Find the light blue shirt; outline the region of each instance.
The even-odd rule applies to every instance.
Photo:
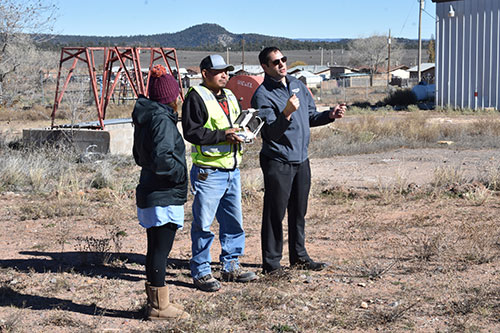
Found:
[[[172,205],[170,206],[157,206],[145,208],[141,208],[137,207],[137,213],[139,224],[145,228],[156,227],[162,226],[168,223],[173,223],[178,225],[178,228],[183,228],[184,220],[184,205]]]

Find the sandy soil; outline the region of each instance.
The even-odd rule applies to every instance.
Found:
[[[220,332],[233,331],[237,332],[403,331],[431,332],[440,331],[500,331],[500,290],[498,214],[500,210],[500,198],[493,193],[482,205],[456,197],[432,197],[418,192],[433,182],[434,172],[438,166],[459,169],[467,177],[473,178],[500,164],[500,152],[496,150],[456,150],[448,146],[442,149],[399,149],[391,152],[311,160],[313,181],[308,219],[308,247],[311,257],[329,262],[330,267],[322,272],[291,271],[288,280],[272,280],[260,275],[259,281],[248,286],[224,282],[222,290],[214,294],[207,294],[194,289],[189,276],[188,263],[190,256],[190,204],[186,204],[186,227],[178,233],[171,255],[167,278],[173,299],[185,306],[193,317],[193,322],[144,322],[141,312],[145,299],[143,288],[145,234],[135,219],[133,193],[121,193],[93,190],[63,197],[7,192],[0,193],[0,284],[0,332],[74,332],[130,332]],[[241,260],[247,268],[260,272],[260,215],[262,198],[260,169],[243,170],[245,222],[247,235],[246,254]],[[85,237],[105,238],[113,225],[127,233],[112,264],[100,265],[95,257],[99,251],[87,251]],[[486,260],[466,260],[464,235],[466,229],[482,237],[483,242],[475,242],[476,254],[487,256]],[[399,196],[386,189],[410,186],[415,195]],[[217,277],[219,245],[217,240],[211,248]],[[341,195],[324,195],[335,188]],[[48,215],[46,207],[60,207]],[[282,264],[287,265],[287,252],[285,248]],[[426,258],[426,249],[433,252]],[[480,225],[493,227],[484,230]]]

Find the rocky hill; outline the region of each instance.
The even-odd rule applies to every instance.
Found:
[[[327,50],[348,48],[349,39],[295,39],[251,33],[239,34],[231,33],[221,26],[213,23],[205,23],[190,27],[179,32],[148,35],[118,36],[96,36],[64,35],[40,36],[44,40],[50,40],[41,44],[44,48],[55,49],[65,46],[113,46],[117,45],[138,46],[157,46],[170,47],[178,49],[195,50],[225,51],[228,46],[234,51],[242,51],[244,41],[244,49],[250,51],[259,51],[264,46],[273,45],[285,50],[316,50],[320,48]],[[398,42],[402,43],[408,49],[417,48],[417,40],[397,38]]]
[[[175,33],[165,33],[150,35],[118,36],[91,36],[69,35],[55,35],[50,37],[50,42],[44,44],[46,47],[51,48],[65,46],[108,46],[121,45],[144,46],[160,46],[177,48],[182,49],[203,50],[207,49],[214,50],[225,50],[226,46],[234,50],[240,50],[242,47],[242,40],[245,40],[245,50],[260,50],[263,45],[276,45],[285,49],[295,48],[298,49],[317,48],[323,44],[332,48],[340,48],[343,40],[334,42],[328,41],[323,42],[313,41],[303,41],[286,38],[256,34],[235,34],[216,24],[206,23],[204,24],[196,25]]]

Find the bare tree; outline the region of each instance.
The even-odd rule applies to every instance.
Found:
[[[350,60],[351,64],[358,67],[363,66],[367,67],[372,78],[375,73],[387,70],[388,48],[388,37],[383,35],[374,35],[367,38],[354,39],[349,45],[351,56]],[[400,61],[402,54],[402,49],[399,43],[393,38],[391,41],[391,63]]]
[[[55,17],[56,7],[48,1],[36,0],[0,0],[0,105],[5,103],[5,91],[9,76],[19,70],[26,61],[29,55],[33,55],[33,48],[35,43],[41,41],[40,36],[51,31]]]
[[[73,79],[68,86],[68,90],[65,92],[64,97],[68,105],[70,114],[69,115],[71,122],[72,127],[79,122],[92,120],[94,115],[88,108],[90,92],[89,82],[87,75],[78,75],[73,77]]]

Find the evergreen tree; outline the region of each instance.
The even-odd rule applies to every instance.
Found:
[[[428,49],[428,56],[429,54],[428,62],[433,63],[435,63],[435,44],[434,35],[432,35],[430,42],[429,40]]]

